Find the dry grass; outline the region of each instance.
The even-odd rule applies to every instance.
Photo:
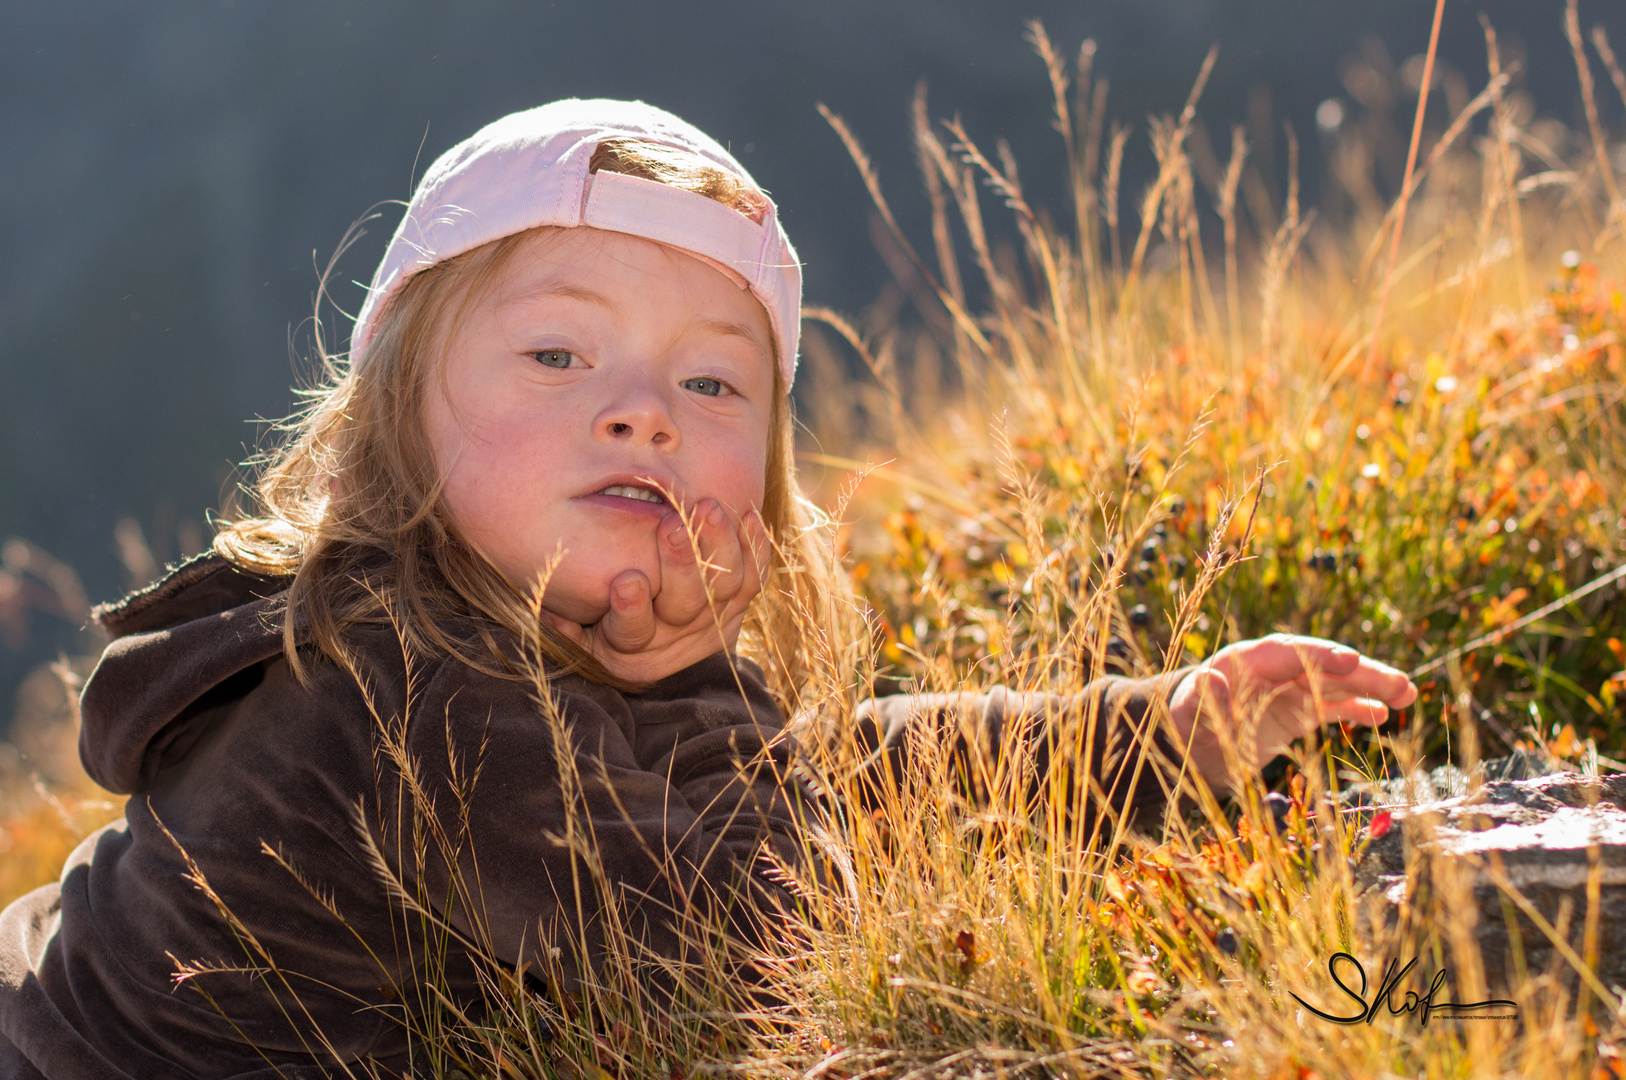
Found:
[[[1460,884],[1444,879],[1419,936],[1402,942],[1362,923],[1349,876],[1357,823],[1335,810],[1334,791],[1357,776],[1532,746],[1583,765],[1621,754],[1626,683],[1618,584],[1528,618],[1618,565],[1626,538],[1624,208],[1593,103],[1586,133],[1538,117],[1494,58],[1482,90],[1421,130],[1413,182],[1388,203],[1373,169],[1385,117],[1361,112],[1325,141],[1334,184],[1316,212],[1303,205],[1292,171],[1274,204],[1238,130],[1222,164],[1195,120],[1205,66],[1184,112],[1149,124],[1159,174],[1128,214],[1120,182],[1128,130],[1109,125],[1089,45],[1069,64],[1034,27],[1068,158],[1072,206],[1051,214],[1027,204],[1012,154],[917,106],[916,143],[934,218],[929,246],[901,234],[854,134],[830,117],[864,172],[903,272],[897,294],[860,321],[813,311],[831,332],[807,335],[811,437],[805,460],[839,523],[831,534],[862,598],[875,650],[869,661],[828,646],[818,713],[801,718],[815,764],[850,808],[854,752],[842,738],[873,671],[934,692],[1007,686],[1072,693],[1106,672],[1167,673],[1231,641],[1284,629],[1339,638],[1423,676],[1420,704],[1377,733],[1328,731],[1271,778],[1293,801],[1285,830],[1269,827],[1257,786],[1222,804],[1195,787],[1199,808],[1150,837],[1113,820],[1088,837],[1064,776],[1037,777],[1047,795],[1033,811],[1020,753],[982,779],[988,799],[968,805],[941,755],[921,754],[909,787],[873,814],[838,814],[834,873],[795,884],[804,902],[772,957],[774,1000],[742,1001],[715,940],[700,938],[687,992],[660,1008],[637,991],[648,962],[622,941],[603,984],[565,1002],[493,983],[494,1019],[439,1012],[423,1031],[432,1075],[927,1077],[947,1076],[1598,1077],[1626,1075],[1618,1048],[1626,1034],[1616,990],[1537,971],[1517,990],[1519,1020],[1472,1023],[1384,1015],[1370,1025],[1337,1027],[1303,1015],[1289,993],[1327,1001],[1326,957],[1345,949],[1374,973],[1398,950],[1453,973],[1455,1001],[1483,997]],[[1575,52],[1626,85],[1600,32],[1590,56],[1572,15]],[[591,863],[591,830],[571,837]],[[1393,223],[1406,223],[1391,266]]]
[[[123,802],[95,785],[84,772],[78,757],[77,689],[95,658],[64,659],[30,673],[19,689],[7,741],[0,743],[0,905],[57,878],[68,855],[94,830],[121,815]],[[89,607],[74,571],[29,543],[13,538],[0,547],[0,639],[9,644],[24,641],[30,614],[39,611],[81,625],[89,618]]]
[[[1620,1070],[1618,991],[1558,971],[1534,972],[1518,990],[1520,1020],[1471,1023],[1384,1016],[1371,1026],[1337,1027],[1302,1013],[1287,993],[1328,1002],[1327,956],[1347,949],[1375,974],[1397,952],[1451,972],[1454,1001],[1485,998],[1461,882],[1445,883],[1407,941],[1362,924],[1348,873],[1359,839],[1328,793],[1357,776],[1529,746],[1586,766],[1622,747],[1619,585],[1528,618],[1618,566],[1624,533],[1622,218],[1600,129],[1578,134],[1535,116],[1494,60],[1483,90],[1422,135],[1396,260],[1386,260],[1400,204],[1376,201],[1377,179],[1350,164],[1373,161],[1379,118],[1353,116],[1327,147],[1342,184],[1313,216],[1289,176],[1282,204],[1251,208],[1251,245],[1237,191],[1266,189],[1237,131],[1228,163],[1210,162],[1208,199],[1192,134],[1193,106],[1149,125],[1160,174],[1141,199],[1138,236],[1112,238],[1121,139],[1103,135],[1088,46],[1070,70],[1035,27],[1072,169],[1073,218],[1029,207],[1009,151],[986,152],[956,123],[930,124],[920,101],[915,135],[935,216],[930,255],[893,236],[914,313],[857,325],[826,314],[832,334],[810,343],[819,442],[863,452],[809,454],[833,488],[862,471],[845,541],[887,673],[930,691],[1010,685],[1068,691],[1107,671],[1167,672],[1233,640],[1283,630],[1337,637],[1420,675],[1421,703],[1374,735],[1330,731],[1273,779],[1294,801],[1285,835],[1261,823],[1257,789],[1145,838],[1116,833],[1085,844],[1055,807],[1030,820],[1014,782],[986,808],[961,805],[941,767],[922,766],[920,798],[846,825],[856,882],[846,894],[819,897],[811,946],[789,967],[797,1048],[760,1049],[746,1070],[795,1075],[1609,1076]],[[1002,251],[982,219],[991,193],[1014,213],[1018,244]],[[833,116],[888,224],[893,218],[855,137]],[[858,355],[871,377],[856,388],[839,379],[842,348]],[[967,252],[980,287],[967,285],[955,253]],[[1390,294],[1381,334],[1372,333],[1383,292]]]

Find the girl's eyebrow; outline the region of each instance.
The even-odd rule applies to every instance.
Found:
[[[504,305],[531,301],[547,297],[565,297],[613,311],[618,306],[610,298],[592,289],[566,281],[544,282],[535,288],[511,296],[504,301]],[[768,346],[757,329],[747,322],[703,317],[696,317],[691,324],[704,332],[743,339],[766,354],[771,354]]]
[[[594,290],[568,282],[547,282],[533,289],[528,289],[510,296],[503,301],[504,306],[515,303],[521,303],[548,297],[561,297],[573,299],[607,309],[614,309],[616,305],[608,297]]]
[[[748,323],[700,317],[695,320],[695,325],[700,329],[710,333],[741,338],[766,351],[767,347],[757,330]]]

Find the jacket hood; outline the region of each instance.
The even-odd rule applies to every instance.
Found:
[[[80,756],[89,775],[104,788],[119,794],[135,794],[150,782],[168,753],[191,743],[190,720],[214,706],[231,701],[260,680],[260,664],[282,651],[281,616],[289,577],[263,577],[242,571],[212,552],[182,564],[153,585],[93,613],[112,638],[81,694]]]

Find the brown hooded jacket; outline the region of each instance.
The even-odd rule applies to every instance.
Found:
[[[23,897],[0,914],[0,1079],[98,1080],[345,1076],[344,1062],[404,1072],[411,1058],[407,1020],[430,978],[471,1011],[483,1002],[481,964],[545,974],[566,986],[606,957],[605,905],[613,900],[633,940],[665,957],[679,953],[688,915],[720,920],[748,941],[785,893],[764,852],[792,864],[802,860],[811,796],[789,773],[793,745],[757,667],[720,653],[632,695],[565,674],[547,681],[569,746],[557,749],[533,682],[484,674],[451,657],[412,663],[388,624],[352,630],[356,673],[313,653],[304,686],[283,660],[280,621],[287,580],[252,576],[209,554],[101,614],[113,640],[83,692],[81,754],[93,779],[129,799],[125,818],[91,836],[70,858],[59,881]],[[889,698],[865,705],[856,735],[880,766],[900,767],[910,724],[971,716],[984,749],[1030,731],[1055,700],[998,693],[950,698]],[[1155,684],[1109,678],[1085,690],[1103,708],[1090,771],[1116,806],[1157,804],[1171,752],[1162,739],[1132,786],[1132,731]],[[572,841],[570,821],[587,822],[607,890],[595,887],[578,828]]]

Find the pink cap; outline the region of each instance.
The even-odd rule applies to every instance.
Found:
[[[567,99],[512,114],[493,122],[437,159],[421,180],[373,278],[351,336],[352,365],[363,365],[375,320],[411,274],[503,237],[541,226],[588,226],[631,234],[682,249],[717,267],[755,295],[769,314],[786,389],[794,380],[800,324],[801,278],[799,262],[769,200],[760,223],[706,196],[638,177],[606,171],[589,173],[589,163],[600,142],[621,137],[688,151],[734,175],[759,192],[746,170],[717,142],[671,113],[641,102]]]

